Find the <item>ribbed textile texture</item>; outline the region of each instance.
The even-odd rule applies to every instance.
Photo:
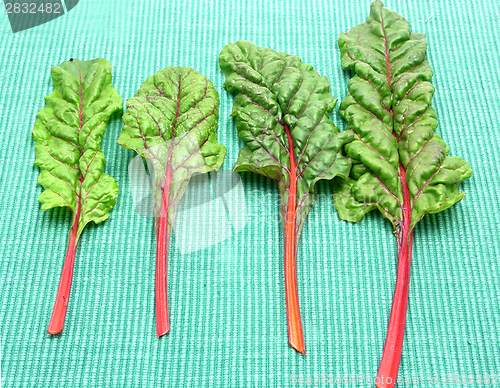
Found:
[[[383,348],[396,276],[396,242],[389,223],[374,211],[357,225],[341,221],[334,210],[329,182],[318,184],[319,198],[308,217],[298,250],[298,280],[307,354],[304,358],[288,346],[284,289],[282,234],[276,183],[251,173],[242,175],[249,220],[246,228],[221,243],[183,256],[173,239],[169,262],[169,302],[172,331],[160,340],[155,335],[154,279],[155,275],[155,241],[153,220],[134,213],[126,167],[135,155],[116,144],[123,123],[114,115],[101,145],[107,160],[105,172],[119,180],[120,194],[107,222],[86,227],[79,244],[64,333],[54,338],[46,333],[62,268],[71,218],[67,208],[42,212],[37,198],[42,190],[36,183],[39,171],[33,163],[35,156],[31,131],[38,111],[45,106],[43,97],[54,91],[49,69],[72,57],[85,60],[101,57],[108,59],[113,66],[113,84],[124,100],[134,95],[146,78],[168,65],[191,66],[212,80],[220,96],[219,141],[228,148],[223,170],[231,170],[242,144],[230,115],[234,98],[223,89],[224,76],[218,67],[218,55],[225,44],[246,38],[262,46],[297,55],[330,80],[332,94],[341,101],[345,96],[350,75],[341,70],[337,36],[365,20],[369,14],[370,0],[331,1],[319,0],[184,0],[154,1],[134,0],[83,0],[69,13],[43,25],[13,35],[6,14],[0,11],[0,166],[0,339],[2,387],[255,387],[276,388],[305,385],[306,378],[329,378],[329,386],[374,387],[365,380],[349,382],[348,375],[375,377]],[[461,187],[468,196],[449,210],[425,217],[415,230],[408,318],[400,372],[402,378],[423,377],[424,382],[403,382],[399,387],[448,387],[462,384],[445,376],[500,374],[500,189],[499,185],[500,59],[500,2],[483,0],[469,2],[445,0],[387,1],[385,5],[407,17],[414,32],[425,32],[436,91],[433,101],[439,120],[438,132],[451,148],[451,153],[467,160],[475,172]],[[339,128],[346,129],[337,107],[330,116]],[[440,378],[436,385],[428,381],[429,376]],[[484,386],[484,380],[466,385]]]

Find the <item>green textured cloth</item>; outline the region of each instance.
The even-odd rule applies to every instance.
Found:
[[[228,148],[223,170],[231,170],[241,147],[231,113],[233,97],[222,88],[224,77],[218,66],[218,54],[226,43],[246,38],[262,46],[297,55],[330,80],[332,94],[340,100],[346,95],[349,75],[341,70],[337,36],[367,19],[370,1],[243,1],[166,1],[82,0],[71,12],[39,27],[13,34],[3,10],[0,25],[0,178],[0,342],[2,387],[290,387],[300,377],[345,378],[329,386],[373,387],[365,382],[348,382],[349,374],[375,377],[383,347],[396,275],[396,242],[389,223],[374,211],[359,224],[343,223],[336,214],[327,182],[319,184],[320,197],[310,213],[299,246],[298,279],[307,354],[304,358],[288,346],[284,292],[282,239],[276,183],[252,174],[243,175],[249,218],[246,228],[220,244],[183,256],[173,241],[169,263],[169,297],[172,332],[158,341],[155,334],[154,295],[155,245],[152,219],[137,215],[133,209],[126,166],[135,155],[115,144],[123,125],[118,117],[110,122],[102,146],[107,162],[105,172],[119,180],[120,194],[107,222],[85,228],[78,248],[71,296],[63,334],[53,338],[46,333],[63,263],[70,223],[69,209],[55,209],[43,214],[36,197],[41,194],[31,132],[38,110],[44,107],[43,97],[54,91],[49,69],[72,57],[86,60],[103,56],[113,65],[113,84],[124,100],[133,95],[148,76],[169,65],[191,66],[211,79],[220,95],[219,141]],[[439,132],[454,154],[467,160],[475,172],[462,186],[468,197],[447,211],[425,217],[415,230],[409,310],[400,377],[424,377],[423,383],[403,383],[398,386],[444,387],[461,385],[446,374],[485,375],[500,373],[500,191],[498,173],[500,161],[499,4],[494,1],[390,1],[384,3],[410,20],[413,31],[427,33],[429,61],[435,73],[432,82],[436,89],[433,105],[439,117]],[[346,128],[336,110],[331,119],[341,128]],[[438,384],[428,383],[428,376],[439,377]]]

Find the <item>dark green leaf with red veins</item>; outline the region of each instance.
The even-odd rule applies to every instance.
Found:
[[[386,342],[378,376],[390,376],[395,382],[400,360],[408,295],[410,259],[413,230],[417,222],[427,213],[435,213],[445,209],[460,201],[466,195],[457,188],[463,180],[471,176],[471,167],[459,157],[448,156],[450,150],[435,132],[438,124],[436,113],[430,104],[435,90],[429,82],[433,74],[426,56],[427,47],[424,33],[411,33],[409,23],[400,15],[386,8],[377,0],[372,4],[370,15],[367,21],[340,35],[339,40],[343,68],[353,71],[354,75],[348,84],[348,95],[340,105],[340,115],[348,122],[348,130],[353,136],[353,141],[345,146],[345,152],[354,162],[348,181],[338,182],[334,190],[335,205],[341,218],[348,221],[360,221],[364,214],[375,208],[379,209],[384,216],[392,222],[398,241],[398,278]],[[378,387],[392,387],[393,384],[382,383]]]
[[[349,93],[340,106],[340,114],[348,123],[348,127],[354,135],[354,140],[344,148],[354,163],[349,181],[340,185],[335,193],[335,203],[341,218],[350,221],[359,221],[365,213],[376,207],[393,223],[395,230],[403,223],[404,183],[408,186],[411,214],[411,230],[426,213],[434,213],[446,209],[463,198],[465,194],[458,191],[458,184],[471,175],[470,166],[460,158],[448,156],[449,149],[440,137],[434,132],[438,125],[436,113],[430,104],[435,90],[430,83],[432,72],[426,56],[425,34],[411,33],[409,23],[400,15],[383,7],[379,0],[372,4],[370,17],[366,22],[353,28],[350,32],[341,34],[339,38],[343,68],[352,70],[355,74],[348,84]],[[405,173],[406,181],[402,180],[402,169]]]
[[[69,207],[73,213],[67,256],[63,270],[63,274],[49,330],[50,334],[57,334],[62,330],[70,290],[74,256],[79,237],[87,223],[91,221],[99,223],[107,219],[118,194],[118,186],[115,179],[102,173],[105,163],[104,155],[100,150],[100,144],[106,128],[106,124],[112,114],[122,110],[122,100],[112,85],[111,66],[107,60],[101,59],[82,61],[75,59],[54,67],[51,72],[55,88],[54,92],[45,98],[46,106],[38,112],[33,131],[36,158],[35,162],[41,169],[38,181],[45,189],[39,197],[43,211],[55,207]]]
[[[330,85],[326,77],[319,76],[312,66],[304,63],[296,56],[276,52],[268,48],[261,48],[248,41],[239,41],[235,43],[226,45],[219,56],[220,67],[227,77],[224,86],[229,92],[236,94],[232,115],[236,116],[238,134],[245,144],[234,167],[235,172],[251,171],[277,181],[281,199],[281,211],[285,243],[285,257],[289,248],[296,255],[298,239],[308,213],[316,198],[314,186],[319,179],[332,179],[337,175],[348,177],[351,162],[339,152],[344,144],[352,139],[352,132],[342,134],[329,119],[329,112],[334,108],[336,101],[329,92]],[[298,350],[301,345],[291,344]]]
[[[201,74],[188,67],[167,67],[147,79],[134,97],[127,100],[127,110],[123,117],[124,126],[117,143],[128,149],[134,150],[140,155],[152,162],[155,174],[154,193],[154,200],[157,235],[157,276],[156,291],[157,335],[161,336],[169,331],[166,285],[166,261],[171,233],[176,213],[180,200],[186,189],[190,179],[194,173],[205,173],[221,168],[227,149],[217,142],[218,113],[219,99],[211,81]]]

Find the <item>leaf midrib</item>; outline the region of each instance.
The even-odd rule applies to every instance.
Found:
[[[399,170],[398,175],[402,186],[403,202],[403,206],[399,200],[398,202],[403,216],[401,220],[394,216],[396,222],[402,223],[403,233],[410,233],[410,227],[412,214],[412,210],[410,206],[410,195],[407,181],[406,180],[406,170],[401,161],[401,157],[399,151],[399,144],[401,140],[401,136],[397,136],[395,129],[392,105],[393,101],[393,90],[390,69],[390,58],[389,56],[390,52],[386,32],[386,26],[384,25],[383,10],[383,6],[381,2],[380,7],[380,20],[385,46],[385,55],[387,78],[391,95],[391,108],[388,110],[391,116],[392,134],[396,138],[398,145]]]
[[[80,160],[77,167],[80,171],[79,188],[77,196],[78,198],[77,212],[74,216],[73,227],[79,228],[79,223],[83,217],[81,214],[82,202],[82,188],[84,179],[84,175],[80,169]],[[80,67],[78,63],[75,63],[78,69],[79,75],[80,103],[79,112],[79,123],[78,136],[80,140],[80,133],[83,126],[83,108],[84,98],[82,76]],[[90,163],[87,166],[85,176],[91,164],[94,159],[97,152],[96,152]],[[80,159],[83,155],[83,148],[80,148]],[[82,144],[81,147],[84,147]]]

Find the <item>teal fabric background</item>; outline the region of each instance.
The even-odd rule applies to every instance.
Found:
[[[169,295],[172,332],[159,340],[155,336],[154,299],[155,256],[153,221],[134,213],[127,174],[128,162],[136,155],[116,145],[122,122],[116,116],[109,124],[102,146],[108,162],[105,171],[119,181],[121,191],[111,217],[103,225],[86,227],[78,248],[72,290],[65,328],[61,336],[51,337],[46,332],[64,259],[70,215],[66,208],[42,212],[37,198],[40,192],[31,131],[37,113],[44,105],[43,97],[53,91],[50,68],[72,57],[84,60],[106,57],[113,65],[113,83],[124,100],[133,95],[148,76],[169,65],[191,66],[210,78],[220,94],[219,140],[229,150],[222,169],[230,170],[242,145],[230,114],[233,97],[223,90],[224,77],[218,66],[218,54],[226,43],[248,38],[259,45],[298,55],[331,81],[331,93],[340,100],[345,97],[349,75],[341,70],[337,36],[367,19],[371,0],[330,1],[270,0],[172,0],[166,1],[82,0],[70,13],[44,25],[13,35],[4,11],[0,17],[0,323],[1,387],[292,387],[293,374],[301,377],[363,375],[375,376],[383,347],[396,275],[396,243],[389,223],[374,211],[358,224],[347,224],[337,217],[326,181],[317,187],[321,196],[308,217],[299,248],[298,278],[307,353],[304,358],[288,346],[284,294],[281,233],[275,183],[254,175],[243,175],[250,218],[247,227],[228,241],[184,256],[173,243],[169,263]],[[473,168],[473,177],[462,185],[468,197],[447,211],[424,218],[415,231],[408,321],[400,377],[439,376],[438,384],[403,383],[398,386],[446,387],[445,374],[500,374],[500,192],[499,182],[500,58],[499,1],[388,1],[384,4],[407,17],[414,31],[426,33],[436,92],[433,104],[439,116],[439,133],[451,148],[451,154],[463,157]],[[371,383],[346,383],[333,386],[372,387]],[[337,106],[331,118],[343,129]]]

